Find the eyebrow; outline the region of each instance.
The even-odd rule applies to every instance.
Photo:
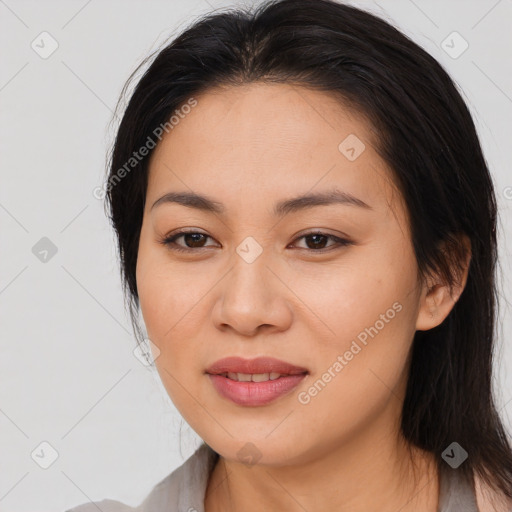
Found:
[[[349,193],[334,189],[329,191],[316,193],[309,193],[285,200],[279,202],[274,205],[273,214],[277,217],[282,217],[291,213],[315,207],[336,204],[354,206],[366,209],[373,210],[373,208],[365,202]],[[223,214],[226,210],[223,204],[207,196],[191,192],[169,192],[154,202],[151,208],[151,210],[160,205],[166,203],[174,203],[212,213],[219,214]]]

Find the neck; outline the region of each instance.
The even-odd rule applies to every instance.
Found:
[[[254,512],[264,510],[285,510],[291,512],[300,512],[316,510],[343,512],[436,512],[438,507],[439,478],[434,457],[430,454],[409,446],[398,434],[383,431],[383,425],[373,423],[371,431],[361,432],[347,443],[334,446],[315,447],[312,453],[304,455],[300,464],[281,466],[256,465],[249,467],[239,462],[220,457],[210,477],[205,498],[205,512]]]

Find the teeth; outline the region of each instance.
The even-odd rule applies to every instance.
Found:
[[[264,374],[253,374],[252,377],[252,381],[255,382],[262,382],[270,380],[269,372]]]
[[[227,377],[232,380],[244,382],[264,382],[270,380],[275,380],[282,376],[282,374],[275,372],[259,374],[248,374],[228,372]]]

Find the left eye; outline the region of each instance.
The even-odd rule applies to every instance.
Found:
[[[181,231],[165,238],[159,242],[172,250],[190,252],[196,249],[200,249],[209,247],[202,244],[211,237],[200,232],[190,231]],[[319,232],[311,232],[298,237],[295,241],[303,239],[306,240],[306,245],[309,245],[305,249],[312,252],[322,252],[328,250],[334,246],[347,246],[353,244],[350,240],[344,239],[331,235]],[[175,242],[182,237],[187,245],[184,246]],[[328,240],[336,242],[325,249],[325,245]],[[308,244],[307,239],[311,240]],[[194,244],[189,247],[188,244]]]
[[[325,250],[325,245],[326,241],[331,240],[335,242],[333,245],[344,246],[350,245],[352,242],[346,239],[344,239],[331,235],[318,232],[314,232],[303,235],[295,240],[305,239],[304,240],[310,239],[312,242],[311,244],[313,248],[307,246],[306,249],[316,252],[320,251]],[[308,245],[307,241],[305,245]]]

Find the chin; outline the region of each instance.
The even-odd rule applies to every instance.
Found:
[[[236,438],[211,439],[207,436],[203,438],[208,445],[225,459],[231,461],[241,463],[249,467],[256,465],[274,466],[278,467],[288,465],[301,459],[307,449],[302,450],[292,438],[284,436],[276,438],[272,440],[263,436],[251,436],[248,432],[244,439]]]

